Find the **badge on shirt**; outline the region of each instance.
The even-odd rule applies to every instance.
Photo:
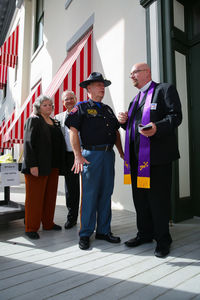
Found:
[[[96,116],[98,113],[96,109],[87,109],[87,112],[89,115]]]
[[[156,110],[157,106],[157,103],[151,103],[151,110]]]
[[[78,107],[76,106],[71,110],[70,114],[73,114],[78,111]]]

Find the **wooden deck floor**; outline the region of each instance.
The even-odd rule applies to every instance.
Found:
[[[96,299],[114,300],[119,299],[152,299],[173,300],[200,299],[200,219],[194,219],[173,225],[171,231],[174,241],[170,255],[165,259],[154,258],[155,243],[143,245],[134,249],[127,248],[123,242],[136,235],[135,213],[127,211],[113,210],[112,229],[114,234],[120,235],[122,242],[118,246],[92,238],[90,251],[81,251],[78,247],[78,226],[70,230],[62,230],[62,232],[49,232],[40,230],[41,240],[31,241],[24,235],[24,227],[23,220],[13,221],[6,225],[0,225],[0,300],[11,299],[32,299],[36,300],[45,299]],[[55,222],[63,226],[66,218],[66,209],[60,200],[56,210]]]

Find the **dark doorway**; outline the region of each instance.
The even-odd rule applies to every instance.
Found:
[[[200,177],[198,173],[200,166],[200,132],[199,128],[200,120],[200,95],[199,91],[200,81],[200,0],[176,0],[184,6],[184,19],[185,25],[183,30],[172,25],[173,31],[171,38],[172,44],[172,52],[174,56],[174,67],[175,65],[175,52],[182,54],[186,59],[187,100],[188,104],[187,110],[188,116],[188,121],[189,149],[189,155],[190,183],[189,182],[190,190],[188,195],[180,197],[180,189],[179,192],[179,196],[174,199],[173,219],[177,222],[196,216],[200,216]],[[185,149],[187,152],[187,144]],[[171,2],[173,7],[173,0]]]

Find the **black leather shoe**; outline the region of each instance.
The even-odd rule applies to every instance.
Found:
[[[53,230],[58,231],[62,230],[62,227],[60,225],[54,224],[53,224],[52,228],[48,229],[43,228],[43,230],[47,230],[48,231]]]
[[[38,233],[36,232],[25,232],[26,235],[31,239],[39,239],[40,237]]]
[[[62,230],[62,227],[60,225],[54,224],[52,228],[50,229],[53,230],[58,231]]]
[[[125,245],[129,247],[136,247],[146,243],[151,243],[152,241],[152,239],[143,239],[137,236],[136,237],[129,240],[125,242]]]
[[[68,219],[64,226],[66,230],[67,229],[70,229],[78,223],[75,221],[69,221]]]
[[[170,245],[161,246],[157,245],[157,246],[154,253],[156,257],[163,258],[165,258],[170,252]]]
[[[79,247],[81,250],[85,250],[89,249],[90,245],[89,237],[87,236],[82,236],[84,237],[80,237],[79,243]]]
[[[106,234],[108,235],[100,234],[96,233],[96,234],[95,238],[101,240],[105,240],[111,243],[120,243],[121,241],[120,237],[113,236],[113,234],[111,233]]]

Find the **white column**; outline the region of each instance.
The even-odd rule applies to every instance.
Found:
[[[176,77],[176,83],[180,98],[182,106],[183,118],[182,124],[178,127],[178,137],[179,147],[181,158],[179,161],[179,198],[186,197],[190,197],[190,175],[189,152],[189,143],[188,120],[188,107],[187,88],[186,65],[186,56],[176,51],[175,52]]]
[[[157,82],[160,82],[160,77],[159,58],[159,40],[158,21],[158,11],[157,2],[155,1],[150,7],[150,42],[151,50],[150,48],[151,54],[151,65],[152,79]]]

